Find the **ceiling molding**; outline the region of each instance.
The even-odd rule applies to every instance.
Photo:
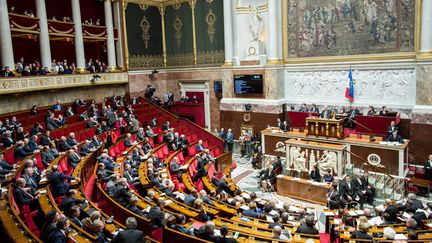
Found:
[[[180,3],[187,2],[189,1],[187,0],[126,0],[126,2],[130,3],[143,4],[159,7],[164,7]]]

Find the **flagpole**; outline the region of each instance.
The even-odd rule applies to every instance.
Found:
[[[352,110],[352,99],[349,99],[350,105],[350,110]],[[350,70],[349,71],[351,74],[352,76],[352,66],[350,63]],[[353,81],[354,81],[354,80],[353,79]]]

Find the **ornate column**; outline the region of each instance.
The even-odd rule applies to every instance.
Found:
[[[191,6],[192,16],[192,24],[193,42],[193,48],[194,64],[196,67],[197,63],[197,55],[196,38],[196,33],[195,16],[195,10],[196,0],[189,0],[190,8]]]
[[[232,1],[230,0],[225,0],[223,1],[224,21],[224,36],[225,56],[225,63],[224,65],[230,66],[234,63],[232,63],[233,51],[233,42],[232,21]]]
[[[8,11],[7,0],[0,0],[0,37],[1,59],[1,69],[6,66],[8,66],[12,69],[14,69],[14,60],[12,40],[11,32],[10,27]]]
[[[420,38],[419,55],[420,57],[424,56],[425,57],[432,57],[432,1],[428,0],[424,0],[422,1],[421,2],[421,26],[420,24],[421,32]]]
[[[39,19],[40,30],[39,41],[40,49],[41,61],[42,67],[47,67],[52,70],[52,63],[50,46],[50,42],[48,28],[45,0],[36,0],[36,10],[37,16]]]
[[[115,1],[113,2],[113,6],[114,12],[113,10],[114,18],[114,28],[117,28],[117,36],[118,40],[115,43],[116,58],[117,64],[120,67],[124,67],[123,61],[122,56],[123,58],[123,52],[122,48],[123,42],[123,34],[122,17],[121,12],[122,10],[120,6],[120,1]]]
[[[237,28],[237,17],[236,8],[237,2],[235,1],[231,1],[231,14],[232,38],[232,59],[233,65],[237,66],[241,64],[240,63],[238,59],[238,47]]]
[[[79,0],[71,0],[73,19],[75,30],[75,44],[76,64],[76,68],[80,71],[84,71],[85,69],[85,56],[83,38],[82,24],[81,19],[80,8],[80,4]]]
[[[165,12],[165,8],[162,4],[159,8],[159,10],[161,17],[162,40],[163,54],[163,58],[164,68],[166,68],[167,64],[167,58],[166,41],[165,25],[164,16]]]
[[[268,39],[269,45],[267,45],[268,49],[267,54],[267,59],[269,64],[273,63],[277,63],[280,61],[278,57],[277,50],[277,33],[278,35],[277,26],[278,26],[277,21],[277,2],[279,1],[273,0],[269,1],[268,2]]]
[[[112,11],[111,0],[105,0],[104,3],[105,20],[105,24],[107,28],[107,47],[108,65],[111,69],[115,69],[117,67],[116,62],[115,44],[114,39],[114,33],[113,24]]]

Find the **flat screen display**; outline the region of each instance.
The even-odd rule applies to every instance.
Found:
[[[214,84],[214,92],[217,93],[222,93],[222,81],[215,81]]]
[[[263,75],[234,75],[234,88],[235,94],[262,94],[263,92]]]

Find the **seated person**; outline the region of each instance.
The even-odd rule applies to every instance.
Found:
[[[332,174],[331,173],[331,169],[326,170],[324,172],[323,181],[327,183],[332,183],[334,180],[334,178]]]
[[[380,112],[379,113],[380,116],[388,116],[388,110],[386,106],[383,106]]]
[[[178,231],[188,235],[194,236],[193,226],[192,226],[188,228],[187,229],[184,225],[186,224],[186,218],[184,214],[177,214],[175,223],[171,225],[171,228]]]
[[[282,234],[282,228],[278,225],[273,228],[273,229],[271,238],[280,240],[284,240],[286,241],[290,240],[291,237],[289,237],[285,234]]]
[[[201,140],[199,140],[196,146],[196,151],[199,153],[204,151],[205,149],[204,144],[203,146],[203,141]]]
[[[129,203],[126,207],[129,210],[134,213],[143,217],[146,217],[145,209],[142,210],[138,208],[138,204],[139,200],[136,196],[131,196]]]
[[[122,231],[119,232],[115,237],[112,242],[138,242],[142,242],[144,237],[144,234],[141,230],[137,230],[137,220],[133,217],[128,217],[126,220],[126,230]]]
[[[372,236],[368,234],[368,231],[370,227],[369,223],[365,222],[360,222],[358,226],[358,230],[357,230],[353,232],[352,233],[350,238],[353,239],[368,239],[372,240],[373,238]]]
[[[386,141],[389,142],[396,142],[400,144],[403,144],[404,143],[404,139],[399,135],[398,134],[398,130],[396,130],[392,132],[392,134],[387,137]]]
[[[148,215],[147,213],[147,218],[149,218],[152,222],[152,229],[156,229],[158,228],[165,227],[167,221],[164,213],[163,208],[165,205],[165,203],[163,199],[159,198],[156,203],[150,209]]]
[[[14,199],[18,206],[29,205],[32,211],[39,207],[39,203],[38,199],[40,195],[37,192],[33,193],[29,187],[26,187],[26,182],[24,178],[20,178],[16,179],[15,185],[13,193]]]
[[[313,217],[314,216],[307,216],[305,219],[305,223],[301,225],[297,228],[296,233],[308,234],[315,235],[319,234],[319,232],[315,227],[315,221]]]
[[[399,130],[399,127],[395,125],[395,121],[391,121],[390,125],[387,127],[387,135],[391,135],[394,131]]]
[[[127,178],[120,178],[116,186],[116,188],[113,194],[113,196],[114,200],[125,207],[127,206],[129,202],[132,195],[132,194],[129,189],[128,183],[126,179]]]
[[[76,146],[79,144],[75,137],[75,133],[71,132],[68,139],[67,138],[67,142],[71,147]]]
[[[312,169],[309,174],[309,179],[317,182],[321,182],[321,177],[318,166],[316,164]]]
[[[85,199],[77,199],[77,192],[75,189],[71,189],[66,192],[65,196],[62,201],[60,205],[61,210],[65,213],[66,216],[70,217],[72,214],[71,208],[74,206],[78,206],[82,211],[87,205],[87,203]],[[83,212],[82,214],[80,213],[83,216],[88,216],[87,214]]]
[[[260,216],[260,215],[256,210],[257,207],[255,202],[250,202],[248,205],[249,209],[243,210],[242,215],[249,217],[255,218],[259,218]]]

